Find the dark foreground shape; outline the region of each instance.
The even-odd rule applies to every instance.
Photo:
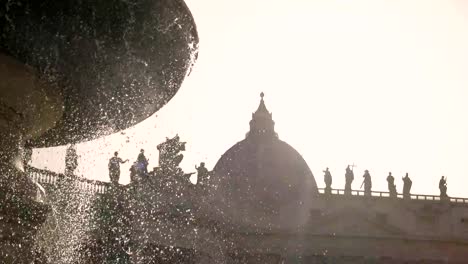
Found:
[[[33,147],[44,147],[72,143],[95,138],[127,128],[140,122],[154,113],[163,106],[175,95],[197,56],[198,37],[194,20],[186,4],[181,0],[131,0],[127,1],[113,0],[100,1],[90,0],[13,0],[0,6],[0,21],[0,54],[30,67],[37,77],[49,91],[63,99],[63,114],[54,127],[41,136],[29,141]],[[11,89],[0,86],[0,90]],[[21,94],[26,97],[31,94]]]
[[[0,7],[0,219],[4,219],[0,227],[0,263],[30,263],[35,257],[31,250],[32,241],[35,233],[46,219],[48,207],[39,196],[39,188],[21,169],[22,148],[27,140],[30,147],[46,147],[80,142],[116,132],[136,124],[149,117],[168,102],[176,93],[195,60],[197,55],[198,38],[195,23],[189,10],[182,0],[107,0],[103,1],[87,0],[12,0],[1,2]]]
[[[0,216],[2,220],[0,224],[1,237],[0,238],[0,257],[1,263],[31,263],[32,258],[39,262],[39,252],[32,249],[35,235],[39,228],[46,219],[49,210],[48,206],[37,202],[31,199],[24,199],[16,196],[14,192],[8,192],[4,193],[3,187],[0,196]]]

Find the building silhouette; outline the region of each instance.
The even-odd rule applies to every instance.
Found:
[[[113,187],[105,183],[87,181],[84,188],[94,189],[100,198],[95,206],[102,215],[97,214],[93,240],[83,246],[82,251],[88,258],[88,263],[115,263],[112,258],[119,255],[123,263],[330,263],[465,263],[468,256],[468,198],[442,198],[432,195],[402,194],[391,195],[387,192],[369,192],[352,190],[349,194],[344,190],[334,189],[326,195],[324,188],[318,188],[313,175],[306,162],[295,149],[280,139],[275,131],[272,115],[267,108],[262,94],[258,109],[251,115],[250,128],[244,139],[235,144],[222,155],[205,183],[193,185],[182,180],[171,181],[175,188],[159,183],[172,175],[162,175],[133,183],[127,186]],[[51,186],[60,176],[30,168],[29,173],[39,181]],[[126,237],[125,243],[108,244],[109,236]],[[103,221],[103,214],[112,219]],[[179,141],[178,137],[168,141]]]

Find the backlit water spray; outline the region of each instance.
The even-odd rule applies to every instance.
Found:
[[[54,192],[50,192],[47,198],[51,208],[48,219],[41,229],[38,233],[36,243],[36,247],[44,256],[46,263],[58,263],[62,264],[75,263],[86,263],[84,259],[86,252],[83,247],[89,240],[92,224],[93,213],[92,212],[92,205],[95,199],[95,195],[92,191],[88,191],[81,189],[79,180],[66,178],[59,182],[55,188]]]

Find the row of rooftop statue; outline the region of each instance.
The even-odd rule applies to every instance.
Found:
[[[354,179],[354,174],[352,166],[348,165],[346,169],[345,176],[345,185],[344,194],[352,195],[351,185]],[[363,177],[364,178],[360,188],[364,187],[364,196],[371,196],[372,182],[371,176],[368,170],[365,170]],[[403,182],[403,191],[402,189],[403,198],[410,198],[410,192],[412,185],[412,181],[409,177],[407,172],[404,178],[402,178]],[[395,180],[390,171],[387,179],[389,195],[391,197],[397,197],[398,194],[396,189]],[[324,173],[325,190],[325,194],[331,194],[332,175],[327,167]],[[448,198],[447,191],[447,184],[446,177],[442,176],[439,182],[440,198]]]
[[[145,155],[144,149],[141,149],[136,160],[130,167],[130,179],[132,183],[143,181],[150,179],[150,176],[172,176],[171,178],[177,181],[188,182],[191,175],[195,174],[195,172],[185,174],[179,166],[184,156],[180,152],[185,150],[185,142],[181,142],[179,136],[175,136],[174,138],[168,139],[164,142],[158,145],[159,155],[159,167],[155,167],[150,173],[148,170],[149,160]],[[114,156],[109,159],[108,167],[111,183],[118,184],[120,177],[120,165],[129,161],[128,159],[124,160],[118,156],[118,152],[114,152]],[[199,166],[195,166],[197,173],[197,184],[205,185],[210,176],[210,173],[203,162]]]
[[[149,161],[144,154],[144,149],[141,149],[137,159],[130,168],[131,182],[138,181],[137,177],[145,176],[149,174],[148,169]],[[118,183],[120,178],[120,165],[129,161],[128,159],[124,160],[119,157],[117,152],[118,151],[114,152],[114,156],[110,159],[108,164],[110,181],[113,183]],[[209,173],[205,166],[205,162],[201,162],[200,166],[195,166],[196,169],[199,175],[204,175]],[[190,176],[195,173],[188,173],[190,174],[185,174],[186,176]]]
[[[179,165],[183,159],[182,151],[185,151],[185,142],[181,142],[177,134],[174,138],[166,138],[166,141],[157,146],[159,153],[159,167],[154,167],[152,172],[148,172],[149,159],[145,155],[144,149],[141,149],[136,160],[132,165],[130,169],[130,179],[132,183],[148,180],[152,176],[169,176],[176,181],[188,183],[190,176],[196,173],[184,173]],[[118,184],[120,176],[120,164],[128,162],[128,159],[124,160],[119,157],[116,151],[113,156],[109,161],[108,166],[111,183]],[[203,162],[199,166],[195,166],[197,173],[197,185],[206,185],[212,173],[206,168]],[[345,182],[344,194],[352,195],[352,190],[351,185],[354,180],[354,173],[353,171],[354,165],[348,165],[346,169],[345,176],[346,184]],[[372,180],[369,171],[365,169],[364,178],[360,188],[364,187],[364,193],[367,197],[372,195]],[[407,174],[402,178],[403,182],[403,188],[402,190],[403,198],[410,198],[410,193],[412,185],[412,181]],[[387,178],[389,197],[397,197],[398,195],[395,183],[395,179],[390,172]],[[324,178],[325,186],[325,194],[332,194],[332,175],[328,168],[326,168]],[[440,198],[447,198],[447,183],[446,179],[443,175],[439,182]]]

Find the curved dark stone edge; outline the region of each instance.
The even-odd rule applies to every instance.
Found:
[[[97,139],[106,136],[117,133],[125,129],[132,127],[149,118],[167,104],[175,96],[182,85],[186,75],[189,76],[191,72],[195,62],[198,58],[198,49],[199,39],[198,32],[194,17],[184,0],[174,1],[180,4],[180,8],[186,11],[185,17],[190,20],[191,28],[191,35],[196,46],[192,54],[194,60],[191,65],[189,65],[184,73],[184,76],[178,84],[174,93],[165,93],[163,102],[158,102],[151,113],[144,113],[143,115],[132,120],[126,120],[125,125],[123,126],[118,126],[118,128],[112,131],[99,130],[97,131],[88,130],[78,135],[65,134],[63,129],[60,129],[60,124],[49,130],[43,135],[38,138],[30,140],[26,142],[27,146],[33,148],[40,148],[79,143]]]
[[[99,55],[104,57],[95,61],[88,58],[81,60],[73,53],[67,53],[65,48],[69,47],[74,51],[86,50],[86,47],[77,48],[68,44],[59,48],[64,49],[64,55],[57,56],[59,63],[52,63],[53,68],[60,69],[57,80],[58,86],[68,85],[68,77],[76,73],[79,79],[70,81],[71,87],[78,80],[94,69],[74,69],[73,65],[83,62],[83,66],[90,66],[97,62],[97,72],[102,65],[105,71],[111,62],[121,63],[122,69],[133,69],[135,62],[125,63],[127,54],[134,49],[140,53],[134,58],[154,58],[147,61],[150,65],[148,74],[155,78],[149,89],[141,88],[144,72],[135,75],[136,89],[129,85],[127,78],[117,78],[114,82],[105,82],[108,87],[93,89],[99,81],[114,81],[111,79],[98,77],[97,81],[85,81],[78,90],[69,89],[64,93],[65,105],[65,113],[57,124],[43,135],[28,142],[31,147],[47,147],[91,140],[120,131],[135,125],[151,116],[172,99],[179,89],[186,75],[190,73],[193,63],[198,56],[198,35],[194,19],[184,0],[171,1],[161,0],[154,3],[160,6],[165,6],[174,12],[173,15],[162,15],[161,20],[164,26],[175,18],[179,18],[183,27],[182,31],[169,29],[169,33],[155,33],[145,39],[145,31],[136,31],[135,39],[130,40],[130,50],[123,49],[119,43],[115,45],[110,42],[105,42],[105,50]],[[0,34],[0,39],[6,40],[0,46],[0,51],[17,59],[29,65],[43,67],[48,65],[47,58],[53,59],[53,55],[49,58],[47,43],[62,45],[60,40],[47,41],[47,36],[29,34],[24,37],[25,43],[20,37],[22,30],[28,30],[28,23],[20,23],[24,20],[21,15],[14,20],[27,27],[18,26],[17,33],[14,29],[11,36],[8,32]],[[1,17],[2,13],[23,8],[18,3],[29,2],[49,4],[54,1],[44,0],[15,0],[9,3],[6,11],[0,5],[0,30],[5,22],[5,16]],[[122,60],[107,60],[105,54],[116,50],[116,55],[121,56]],[[92,103],[80,103],[88,97],[89,88],[97,96]],[[35,52],[33,48],[28,46],[27,36],[32,38],[31,44],[35,44],[35,36],[39,36],[36,48],[40,53]],[[60,36],[67,37],[73,36],[73,30],[62,31],[64,27],[58,27]],[[149,43],[153,43],[151,38],[161,36],[161,41],[155,43],[153,49]],[[34,57],[46,55],[45,61]],[[149,26],[155,26],[158,20],[153,20]],[[92,41],[94,35],[83,35]],[[142,40],[146,41],[144,45],[135,44]],[[38,68],[40,74],[48,71]],[[91,74],[91,80],[99,75]],[[109,23],[114,18],[104,20]],[[120,36],[110,41],[120,40]],[[74,1],[67,1],[64,6]],[[49,25],[54,21],[44,22]],[[119,22],[118,26],[127,25]],[[91,28],[95,22],[90,21]],[[192,49],[187,45],[193,43]],[[52,28],[50,33],[56,32]],[[142,69],[135,69],[136,73]],[[112,102],[111,98],[118,98]],[[87,19],[85,14],[82,19]],[[146,5],[152,2],[146,1]],[[73,99],[75,92],[77,97]],[[140,22],[145,23],[143,18]],[[16,39],[15,34],[20,38]]]

